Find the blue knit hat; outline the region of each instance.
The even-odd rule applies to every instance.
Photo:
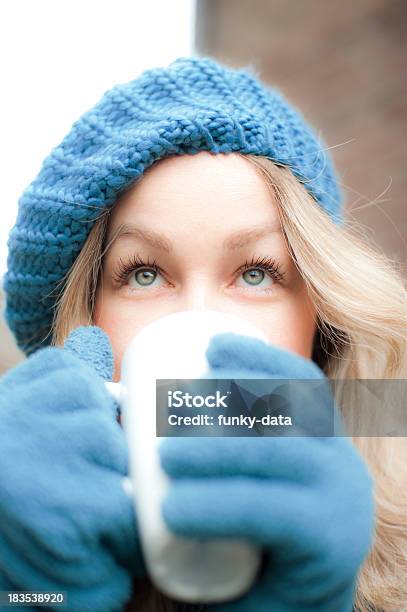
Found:
[[[50,331],[57,297],[55,287],[69,271],[85,242],[96,219],[105,208],[112,207],[119,193],[142,176],[144,171],[157,160],[170,155],[194,154],[204,150],[214,153],[238,152],[266,156],[289,167],[335,223],[342,224],[342,197],[333,165],[323,143],[278,90],[265,87],[251,67],[238,70],[228,68],[211,58],[190,57],[177,59],[167,67],[146,70],[130,82],[116,85],[102,96],[101,100],[74,123],[69,133],[44,161],[39,174],[20,196],[17,220],[9,235],[7,269],[4,279],[6,298],[5,318],[19,346],[27,355],[51,343]]]

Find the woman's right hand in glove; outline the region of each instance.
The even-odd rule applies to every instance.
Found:
[[[143,573],[145,568],[140,549],[132,500],[123,488],[123,478],[128,472],[127,448],[124,433],[116,419],[116,404],[105,387],[104,380],[111,380],[113,366],[112,349],[107,335],[98,326],[78,327],[69,336],[64,348],[50,347],[39,350],[0,379],[0,582],[15,590],[67,592],[67,609],[93,612],[121,610],[131,595],[132,576]]]

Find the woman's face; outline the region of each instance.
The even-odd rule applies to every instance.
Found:
[[[239,316],[257,325],[274,344],[310,359],[315,331],[315,310],[306,291],[305,284],[287,250],[281,230],[276,204],[264,181],[249,162],[234,154],[213,154],[201,152],[197,154],[169,157],[154,164],[130,190],[121,194],[113,209],[109,222],[107,245],[120,226],[124,232],[113,241],[104,257],[102,274],[97,288],[94,323],[104,329],[110,337],[115,359],[114,381],[120,380],[121,361],[127,346],[136,332],[157,318],[183,310],[210,309]]]

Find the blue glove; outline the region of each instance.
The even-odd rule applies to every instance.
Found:
[[[132,594],[132,575],[144,572],[145,568],[140,549],[132,501],[122,486],[122,481],[128,470],[127,448],[124,433],[116,418],[117,406],[105,387],[104,380],[112,379],[113,359],[110,342],[104,331],[95,326],[77,328],[69,336],[63,348],[50,347],[39,350],[0,379],[0,586],[3,590],[66,591],[68,598],[66,609],[91,612],[121,610]]]
[[[247,539],[263,549],[263,562],[255,583],[247,593],[233,601],[209,605],[212,612],[306,612],[348,612],[352,610],[357,574],[372,542],[374,519],[373,481],[363,461],[350,440],[344,437],[175,437],[164,439],[160,447],[160,458],[162,466],[172,481],[162,508],[164,519],[171,530],[179,535],[202,538],[230,537]],[[215,378],[252,378],[327,379],[315,363],[298,355],[252,338],[229,333],[214,336],[206,353]],[[336,410],[336,431],[341,420],[330,392],[330,404],[323,401],[312,411],[324,420],[327,410]]]

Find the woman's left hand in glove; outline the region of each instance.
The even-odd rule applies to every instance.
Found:
[[[263,549],[263,563],[254,585],[246,594],[232,601],[209,606],[212,612],[306,612],[348,612],[352,610],[357,574],[372,542],[374,519],[373,481],[364,462],[351,441],[346,435],[322,437],[304,435],[297,437],[173,437],[165,439],[160,446],[161,464],[172,482],[162,508],[164,519],[171,530],[180,535],[201,538],[245,538]],[[214,336],[206,354],[215,378],[246,378],[327,379],[315,363],[298,355],[255,339],[229,333]],[[335,430],[342,421],[329,391],[312,408],[313,419],[326,420],[327,411],[335,409]]]

